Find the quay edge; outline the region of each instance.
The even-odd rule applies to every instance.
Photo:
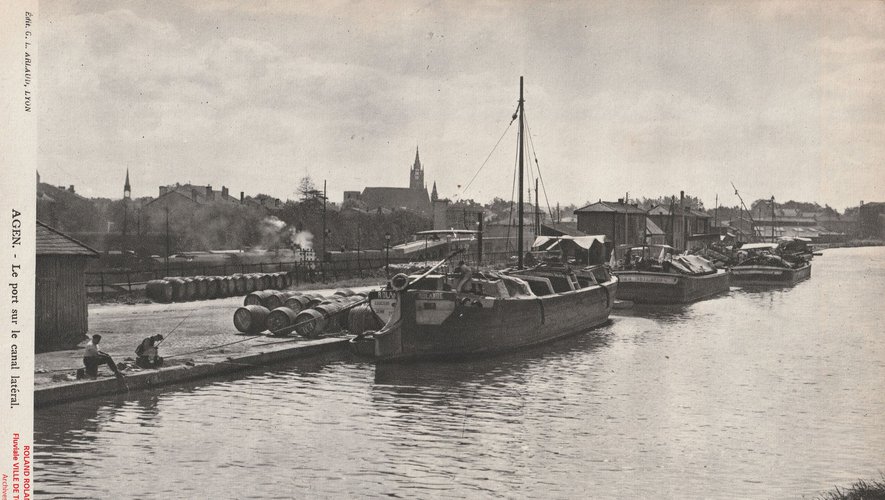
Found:
[[[319,354],[337,351],[346,351],[349,337],[336,337],[298,343],[294,346],[251,354],[229,359],[200,362],[192,366],[180,365],[153,370],[149,370],[127,375],[123,381],[113,378],[85,381],[79,381],[50,387],[34,389],[34,404],[36,408],[101,396],[155,388],[254,368]]]

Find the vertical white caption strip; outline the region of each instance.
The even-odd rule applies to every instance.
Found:
[[[39,20],[36,1],[15,0],[0,3],[0,120],[0,168],[3,172],[3,180],[0,184],[0,285],[3,291],[0,295],[0,417],[0,474],[2,478],[2,499],[19,500],[33,497],[33,402],[35,297],[36,159],[36,114],[39,108],[39,98],[37,94],[37,32]]]

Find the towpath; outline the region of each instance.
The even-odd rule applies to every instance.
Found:
[[[228,364],[235,367],[237,360],[248,359],[256,363],[270,358],[254,358],[259,354],[292,352],[293,357],[298,354],[292,347],[329,344],[331,339],[309,340],[293,336],[280,338],[263,335],[244,335],[233,328],[233,312],[242,305],[243,297],[230,297],[221,299],[165,304],[98,304],[89,306],[89,334],[102,334],[100,348],[118,362],[131,363],[135,356],[134,350],[145,337],[161,333],[165,338],[160,347],[160,354],[167,361],[162,371],[209,364]],[[75,380],[76,369],[81,368],[84,340],[78,348],[37,354],[35,358],[35,391],[97,382],[93,380]],[[133,381],[158,371],[133,368],[126,371],[127,379]],[[97,381],[114,381],[107,367],[102,367]],[[336,289],[323,289],[309,291],[330,296]],[[352,287],[355,292],[365,292],[377,287]]]

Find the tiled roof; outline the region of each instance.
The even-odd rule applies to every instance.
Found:
[[[559,222],[555,223],[549,222],[544,222],[542,225],[542,233],[552,232],[570,236],[584,236],[587,234],[577,229],[577,222]]]
[[[575,210],[574,213],[625,213],[644,214],[646,212],[633,205],[615,202],[600,201]]]
[[[658,205],[649,210],[649,215],[661,215],[670,216],[670,207],[663,205]],[[685,215],[688,215],[700,218],[712,218],[712,216],[704,212],[690,208],[691,207],[685,207]],[[679,215],[679,206],[674,206],[675,215]]]
[[[95,250],[76,240],[46,225],[37,220],[36,233],[36,255],[78,255],[98,257],[99,253]]]

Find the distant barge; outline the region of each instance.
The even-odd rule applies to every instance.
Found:
[[[762,243],[744,245],[740,250],[749,254],[749,256],[731,269],[732,280],[736,285],[757,286],[790,286],[811,277],[811,271],[810,252],[796,253],[790,253],[786,251],[786,244]]]
[[[626,252],[623,269],[613,272],[619,279],[617,299],[642,304],[676,304],[689,303],[729,291],[729,273],[725,270],[717,270],[711,263],[697,256],[673,255],[675,249],[666,245],[649,245],[644,247],[633,247]],[[639,257],[635,262],[632,257]]]

